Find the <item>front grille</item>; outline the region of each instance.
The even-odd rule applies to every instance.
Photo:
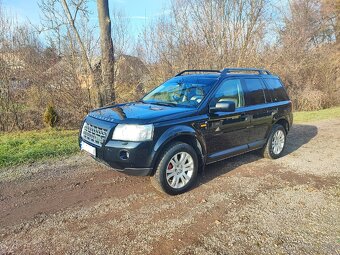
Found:
[[[97,145],[101,146],[104,142],[107,136],[108,130],[104,128],[99,127],[89,124],[85,122],[83,126],[82,133],[82,138],[85,140]]]

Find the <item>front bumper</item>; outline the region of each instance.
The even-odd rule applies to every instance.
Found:
[[[79,138],[79,146],[83,142],[95,148],[96,154],[94,158],[99,161],[121,172],[131,175],[136,175],[140,176],[151,175],[153,172],[153,158],[155,157],[155,153],[153,150],[153,141],[137,142],[132,142],[111,140],[112,134],[116,124],[96,119],[88,116],[85,120],[87,124],[88,123],[95,126],[102,127],[108,130],[107,136],[104,141],[102,145],[95,144],[89,141],[82,138],[81,131]]]
[[[152,149],[151,142],[133,142],[113,141],[109,141],[101,147],[99,147],[86,141],[83,141],[81,137],[80,140],[96,148],[96,154],[95,159],[121,172],[131,175],[139,175],[137,176],[151,175],[153,170],[152,165],[153,153]],[[128,154],[128,157],[125,156]]]
[[[115,171],[121,172],[128,175],[135,176],[148,176],[152,175],[153,171],[153,168],[125,168],[119,169],[106,161],[96,157],[92,157],[97,161],[113,169],[111,170],[117,170]]]

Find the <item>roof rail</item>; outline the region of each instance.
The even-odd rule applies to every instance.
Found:
[[[185,73],[201,72],[210,73],[221,73],[221,70],[217,70],[201,69],[187,69],[189,70],[185,70],[177,74],[176,75],[176,76],[180,76],[184,74]]]
[[[267,70],[263,69],[251,68],[226,68],[222,70],[221,74],[223,75],[228,73],[237,72],[258,72],[260,74],[264,74],[271,75],[271,73]]]

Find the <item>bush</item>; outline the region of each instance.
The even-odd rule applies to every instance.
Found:
[[[43,120],[46,126],[51,127],[51,128],[55,127],[59,119],[59,117],[53,106],[50,103],[46,108],[46,109],[43,116]]]
[[[327,95],[323,92],[319,90],[315,89],[306,88],[300,91],[296,91],[291,97],[294,103],[295,110],[302,111],[300,110],[307,111],[314,111],[324,109],[327,103]]]

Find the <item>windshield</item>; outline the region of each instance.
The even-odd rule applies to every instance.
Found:
[[[164,83],[152,91],[141,100],[146,103],[165,105],[169,106],[188,107],[192,108],[197,107],[210,90],[217,78],[200,78],[194,77],[176,77],[169,80]]]

